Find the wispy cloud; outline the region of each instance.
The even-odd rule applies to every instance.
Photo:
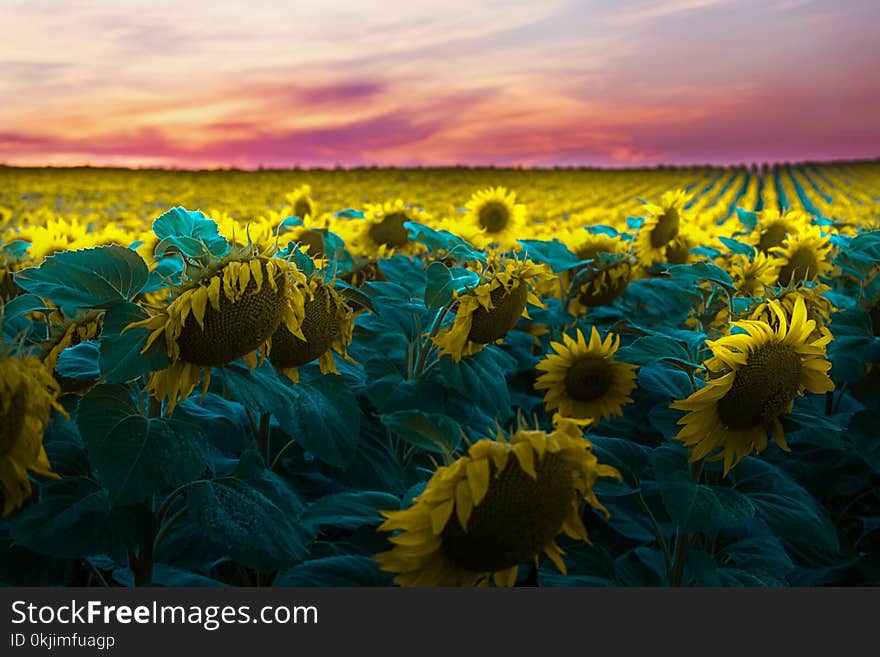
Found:
[[[874,110],[880,103],[880,82],[871,65],[880,4],[867,0],[847,0],[832,7],[804,0],[774,2],[717,0],[553,0],[539,3],[518,0],[365,0],[327,3],[322,0],[250,0],[246,5],[198,0],[131,0],[125,3],[36,0],[4,4],[4,39],[0,44],[0,161],[33,163],[98,163],[203,166],[358,164],[610,164],[811,157],[880,155],[880,123]]]

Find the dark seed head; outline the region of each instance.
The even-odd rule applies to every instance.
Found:
[[[541,552],[558,534],[570,509],[574,491],[571,467],[559,454],[546,453],[543,459],[535,464],[537,480],[533,479],[521,469],[516,458],[511,455],[500,475],[493,469],[491,483],[484,499],[473,509],[465,531],[454,513],[441,534],[443,549],[449,560],[460,567],[479,572],[502,571],[529,560]]]

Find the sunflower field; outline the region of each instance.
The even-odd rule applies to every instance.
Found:
[[[146,586],[799,586],[880,584],[880,161],[725,168],[581,169],[395,169],[219,171],[0,168],[0,583],[8,585]]]

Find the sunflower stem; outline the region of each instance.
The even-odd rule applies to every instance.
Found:
[[[90,573],[91,577],[99,583],[101,587],[109,588],[109,584],[103,574],[97,568],[89,559],[84,559],[83,561],[86,565]]]
[[[690,533],[682,532],[680,529],[676,531],[675,552],[673,560],[672,575],[669,581],[670,586],[681,587],[682,583],[685,561],[685,556],[687,551],[696,536]],[[702,473],[704,461],[701,459],[690,465],[689,471],[692,479],[697,483],[699,483]]]
[[[673,569],[672,564],[672,559],[667,541],[665,540],[658,522],[643,496],[640,489],[637,494],[638,494],[639,503],[651,522],[656,540],[664,555],[664,561],[667,577],[667,581],[671,582]]]
[[[269,462],[271,443],[270,427],[271,413],[262,413],[260,417],[259,426],[259,430],[256,438],[257,442],[257,446],[264,458],[264,462],[268,464]]]
[[[168,532],[173,526],[187,511],[186,505],[185,505],[172,515],[161,527],[157,533],[153,543],[153,552],[155,553],[159,545]]]
[[[425,368],[425,363],[433,345],[432,339],[436,336],[442,324],[442,322],[450,310],[454,302],[453,300],[439,309],[431,325],[428,336],[422,344],[417,357],[414,372],[414,378],[423,378],[427,371]]]

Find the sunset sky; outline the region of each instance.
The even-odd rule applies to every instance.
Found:
[[[209,167],[403,165],[628,165],[670,163],[711,163],[880,157],[880,2],[874,0],[813,1],[809,0],[603,0],[375,0],[251,0],[244,2],[141,0],[0,0],[0,162],[29,165],[90,163],[135,166]]]

